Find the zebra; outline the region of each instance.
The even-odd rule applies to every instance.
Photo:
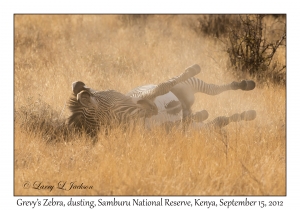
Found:
[[[73,94],[69,100],[69,107],[71,114],[66,122],[67,126],[78,130],[83,129],[94,137],[99,129],[104,128],[105,130],[129,124],[140,119],[144,120],[158,114],[158,109],[154,101],[155,98],[161,95],[167,94],[173,86],[185,81],[199,73],[201,69],[199,65],[196,64],[189,67],[181,74],[157,85],[153,86],[153,88],[141,91],[137,90],[138,94],[129,96],[113,90],[97,91],[85,85],[85,83],[81,81],[72,82],[72,90]]]
[[[227,125],[231,122],[237,122],[243,120],[248,121],[256,119],[256,111],[252,110],[246,111],[240,114],[237,113],[229,117],[223,116],[218,117],[208,123],[203,123],[209,116],[208,112],[204,110],[193,113],[191,108],[195,101],[195,93],[204,93],[210,95],[217,95],[225,91],[232,90],[238,90],[249,91],[254,89],[256,85],[253,80],[243,80],[239,82],[234,81],[228,84],[222,85],[209,84],[194,77],[192,77],[172,87],[168,93],[158,96],[154,100],[154,102],[158,108],[158,114],[144,120],[147,128],[158,127],[156,126],[162,125],[166,126],[167,131],[173,126],[179,126],[184,125],[184,128],[190,125],[194,128],[221,128]],[[143,85],[133,89],[126,94],[126,96],[143,98],[144,94],[142,93],[152,90],[156,85]]]
[[[181,74],[157,85],[145,85],[135,88],[126,94],[123,94],[114,90],[97,91],[87,86],[81,81],[73,82],[72,89],[73,94],[69,101],[69,108],[71,112],[71,116],[67,120],[67,125],[79,129],[83,129],[92,136],[96,135],[97,131],[102,128],[106,130],[116,127],[127,125],[141,119],[147,129],[156,123],[156,125],[167,125],[168,129],[171,126],[180,126],[182,122],[190,122],[201,123],[201,127],[223,127],[231,122],[237,122],[241,120],[253,120],[257,113],[253,110],[239,114],[235,114],[229,117],[218,117],[209,123],[203,125],[203,121],[208,118],[208,114],[206,110],[194,113],[190,110],[194,102],[194,94],[198,92],[215,95],[228,90],[234,90],[241,89],[247,91],[255,88],[255,82],[250,80],[244,80],[240,82],[233,82],[230,84],[220,86],[211,84],[207,84],[194,77],[202,70],[198,64],[194,64],[188,68]]]

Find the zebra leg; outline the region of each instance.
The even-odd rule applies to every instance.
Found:
[[[225,91],[232,90],[236,90],[240,89],[245,91],[249,91],[254,89],[255,87],[255,82],[251,80],[243,80],[240,82],[233,81],[232,83],[228,84],[220,85],[210,84],[203,82],[203,81],[196,78],[191,78],[182,84],[184,84],[190,86],[193,90],[194,93],[201,92],[210,95],[217,95]]]
[[[186,131],[189,127],[192,122],[196,122],[198,123],[202,122],[207,119],[209,115],[207,111],[205,110],[203,110],[189,115],[181,120],[180,120],[173,122],[166,122],[161,126],[165,127],[166,131],[170,131],[170,129],[174,127],[178,128],[182,128],[183,131]]]
[[[202,122],[207,119],[209,115],[207,111],[205,110],[201,110],[203,111],[199,111],[195,113],[191,116],[193,121],[198,122]]]
[[[140,89],[139,87],[134,89],[128,93],[127,92],[127,96],[138,98],[148,99],[150,100],[154,99],[158,96],[163,95],[169,92],[173,86],[187,80],[188,79],[194,76],[200,72],[200,67],[198,64],[194,64],[186,69],[183,73],[176,77],[174,77],[153,87],[154,88],[146,89]]]
[[[199,123],[202,122],[207,119],[209,115],[207,111],[205,110],[199,111],[195,113],[192,113],[191,111],[188,113],[185,112],[185,110],[183,110],[183,114],[182,125],[184,132],[188,128],[190,127],[191,123],[195,122]]]
[[[191,108],[193,104],[195,99],[194,94],[200,92],[210,95],[217,95],[225,91],[232,90],[236,90],[240,89],[246,91],[253,90],[255,87],[255,82],[251,80],[243,80],[240,82],[235,82],[235,81],[229,84],[221,85],[209,84],[202,81],[197,78],[192,77],[187,80],[178,84],[171,88],[171,92],[179,99],[182,104],[183,114],[183,118],[184,118],[188,117],[191,113]]]
[[[212,130],[220,131],[220,129],[226,126],[232,122],[239,122],[243,120],[246,121],[251,121],[255,119],[256,117],[256,111],[254,110],[245,111],[240,114],[237,113],[232,115],[228,117],[224,116],[217,117],[213,120],[207,123],[203,123],[204,120],[207,119],[208,115],[207,111],[203,110],[189,116],[181,121],[182,120],[179,120],[175,122],[166,122],[161,125],[167,132],[171,132],[173,128],[177,130],[182,129],[184,133],[186,131],[189,129]]]
[[[219,129],[226,126],[227,125],[232,122],[238,122],[243,120],[246,121],[250,121],[255,119],[256,117],[256,111],[254,110],[248,110],[250,111],[246,111],[240,114],[237,113],[229,117],[221,116],[216,118],[212,121],[208,123],[205,124],[201,129],[213,128],[214,129]]]
[[[240,82],[235,82],[235,81],[229,84],[221,85],[209,84],[197,78],[192,77],[187,80],[172,87],[171,92],[173,92],[180,101],[185,103],[190,108],[194,101],[194,94],[199,92],[204,93],[210,95],[217,95],[225,91],[232,90],[236,90],[240,89],[245,91],[249,91],[254,89],[255,87],[255,82],[251,80],[243,80]]]

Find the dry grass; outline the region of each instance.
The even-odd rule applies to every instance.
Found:
[[[193,131],[186,134],[177,131],[167,134],[158,128],[150,133],[138,128],[135,132],[130,134],[116,130],[107,136],[98,134],[98,142],[94,146],[86,135],[69,134],[67,142],[61,141],[46,144],[45,133],[49,133],[56,123],[60,122],[68,116],[68,110],[64,106],[71,93],[71,82],[78,80],[84,81],[89,86],[99,90],[112,89],[125,93],[134,87],[144,84],[157,83],[179,74],[188,66],[197,63],[203,68],[197,77],[209,83],[222,84],[235,80],[230,71],[226,69],[227,56],[221,43],[195,33],[190,27],[192,22],[198,20],[197,16],[179,16],[159,15],[135,18],[131,16],[98,15],[57,16],[17,15],[15,19],[15,142],[14,160],[15,178],[14,190],[15,195],[286,195],[286,133],[285,129],[286,117],[285,106],[286,100],[285,87],[272,85],[258,87],[251,92],[231,91],[217,96],[197,95],[194,110],[206,109],[210,115],[209,120],[221,115],[228,115],[246,110],[253,109],[257,111],[257,117],[254,121],[228,125],[224,130],[226,135]],[[48,190],[24,189],[23,185],[27,180],[32,184],[36,181],[42,181],[43,185],[56,185],[60,181],[75,182],[78,184],[93,185],[93,189],[64,191],[58,189]]]

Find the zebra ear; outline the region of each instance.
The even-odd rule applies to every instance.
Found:
[[[88,107],[90,104],[90,93],[86,91],[82,91],[78,94],[77,95],[77,101],[82,105],[86,107]]]
[[[136,103],[142,108],[146,111],[145,112],[146,117],[150,117],[154,115],[157,115],[158,113],[158,109],[155,103],[147,99],[138,99]]]
[[[72,85],[72,91],[74,95],[76,95],[80,92],[86,88],[84,87],[85,85],[84,83],[80,81],[75,81],[77,82],[73,82]]]

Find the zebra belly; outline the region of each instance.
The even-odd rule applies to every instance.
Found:
[[[167,92],[169,93],[162,95],[155,98],[154,102],[156,105],[158,109],[158,114],[149,118],[145,118],[145,124],[146,128],[150,128],[161,125],[162,124],[166,122],[175,122],[181,120],[182,116],[182,110],[181,103],[177,97],[171,92]]]

